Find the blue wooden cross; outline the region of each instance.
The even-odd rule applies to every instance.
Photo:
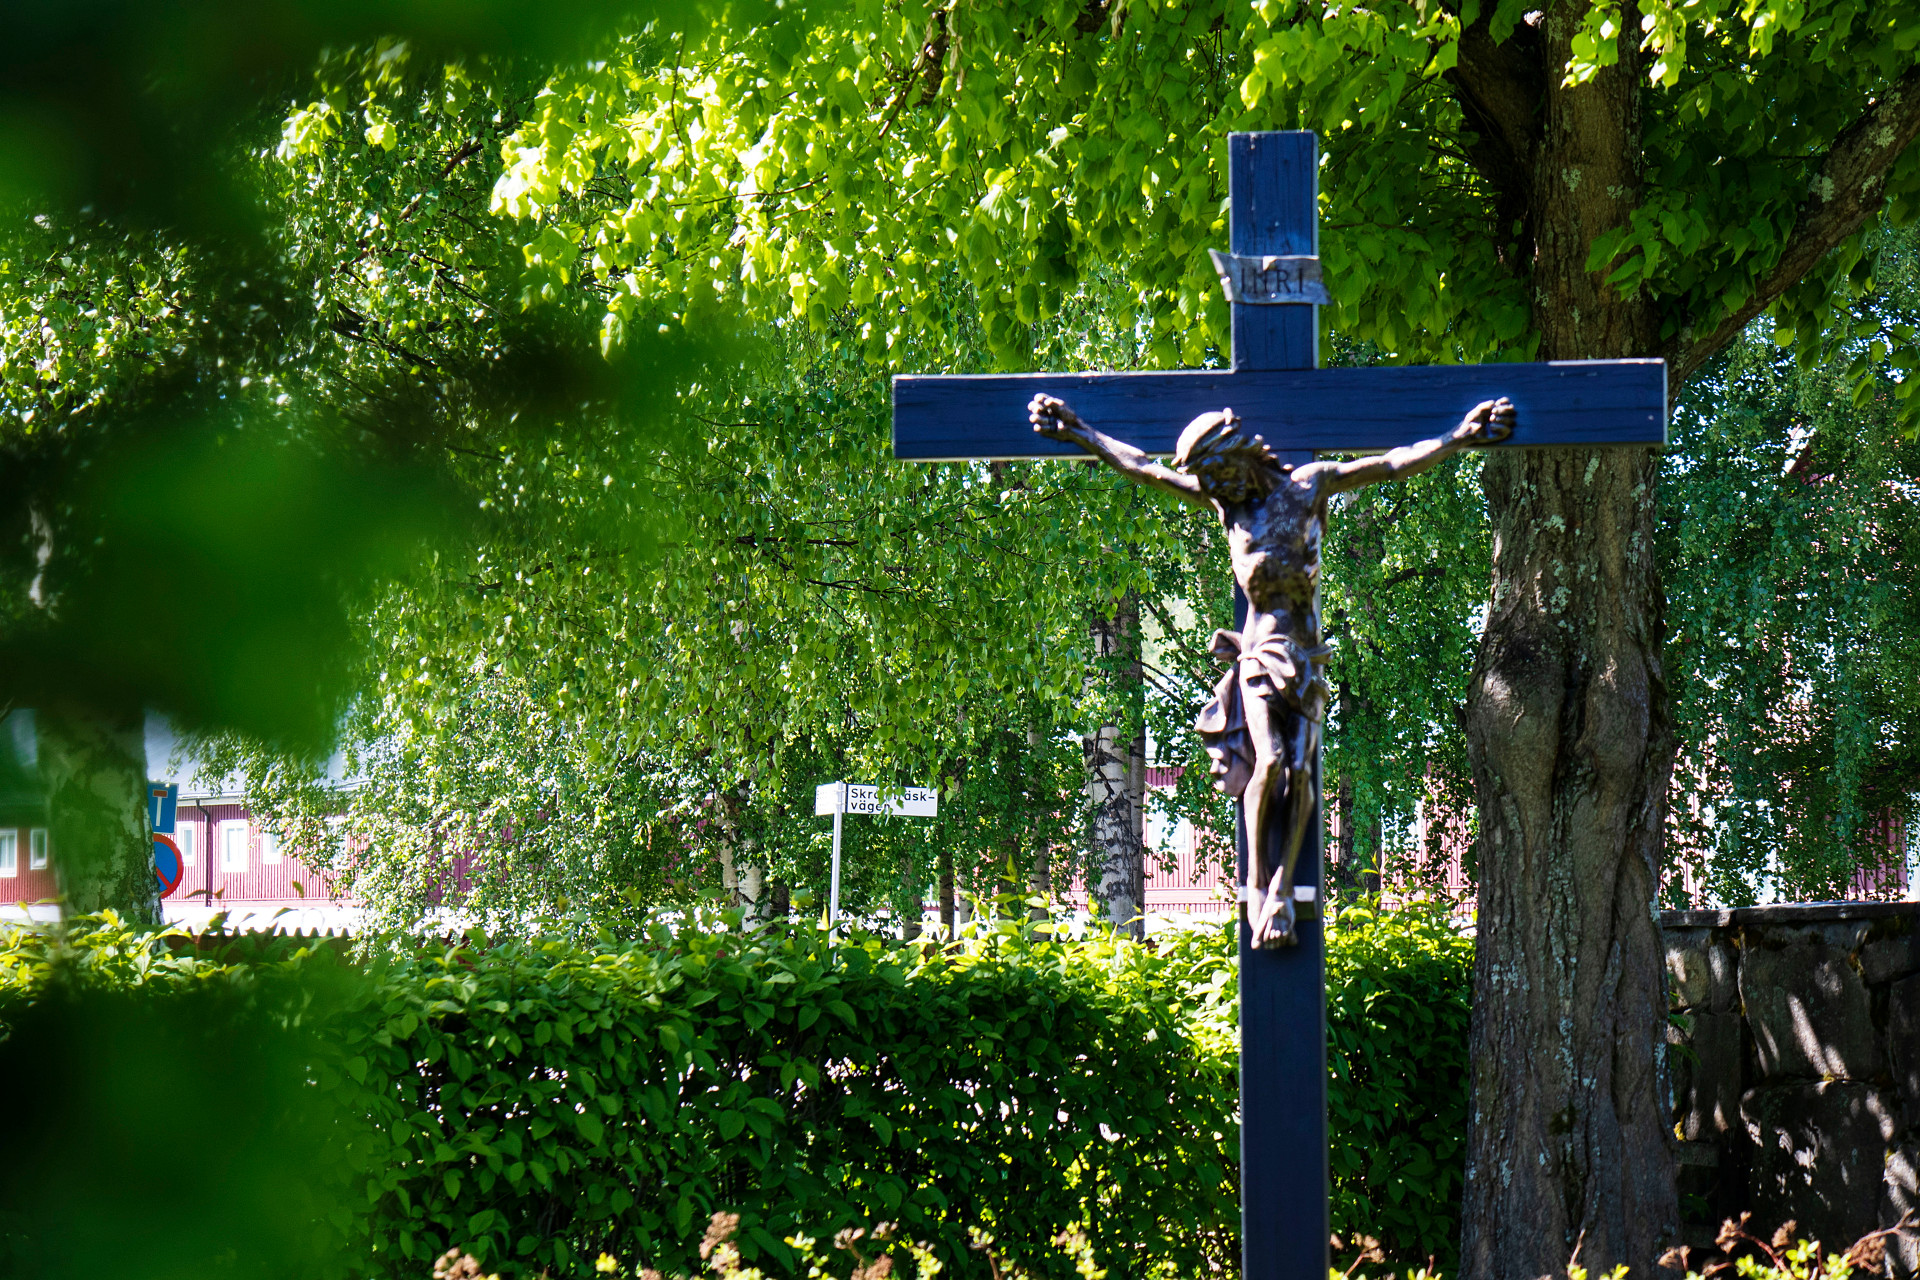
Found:
[[[1306,462],[1318,451],[1375,451],[1440,435],[1480,401],[1509,397],[1517,422],[1505,446],[1665,444],[1666,368],[1659,359],[1320,370],[1314,305],[1232,304],[1232,369],[1166,372],[897,377],[894,384],[895,456],[920,461],[1086,457],[1076,446],[1036,436],[1028,421],[1027,403],[1040,391],[1061,397],[1088,423],[1153,455],[1170,455],[1180,430],[1197,414],[1230,406],[1289,463]],[[1244,1280],[1324,1280],[1329,1264],[1324,941],[1320,919],[1303,911],[1297,948],[1254,951],[1243,920],[1240,929],[1242,1251]],[[1230,134],[1231,255],[1244,271],[1279,270],[1283,289],[1317,279],[1317,139],[1306,132]],[[1295,882],[1319,893],[1322,822],[1315,821],[1300,854]],[[1239,836],[1239,883],[1246,883],[1244,818]],[[1236,590],[1236,626],[1244,624],[1245,601]],[[1296,259],[1290,264],[1253,262],[1270,256]]]

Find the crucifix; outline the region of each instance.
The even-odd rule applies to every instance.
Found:
[[[1236,567],[1235,631],[1215,633],[1215,652],[1230,665],[1198,725],[1222,788],[1239,798],[1242,1252],[1246,1280],[1323,1280],[1329,1264],[1319,733],[1324,697],[1317,578],[1328,495],[1414,472],[1461,447],[1655,445],[1665,443],[1666,383],[1663,361],[1633,360],[1320,370],[1316,305],[1328,301],[1317,252],[1317,145],[1311,132],[1230,134],[1230,251],[1212,255],[1231,305],[1231,369],[1160,372],[897,377],[894,383],[895,456],[928,462],[1094,456],[1122,473],[1219,513]],[[1317,463],[1316,451],[1366,455],[1384,456]]]

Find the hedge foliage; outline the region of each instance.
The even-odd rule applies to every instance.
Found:
[[[325,1183],[352,1193],[335,1211],[342,1257],[381,1275],[424,1277],[434,1257],[456,1244],[502,1275],[588,1275],[600,1251],[670,1271],[694,1269],[693,1248],[714,1210],[739,1212],[741,1253],[777,1272],[790,1257],[784,1237],[888,1220],[936,1247],[953,1275],[986,1274],[967,1229],[990,1231],[999,1253],[1041,1276],[1072,1276],[1071,1261],[1050,1243],[1063,1225],[1080,1224],[1113,1275],[1139,1274],[1146,1257],[1178,1274],[1197,1274],[1234,1241],[1232,1062],[1200,1052],[1175,1014],[1152,1001],[1110,944],[1085,946],[1011,936],[985,939],[951,953],[869,943],[829,946],[817,932],[752,936],[736,930],[656,927],[644,941],[597,950],[538,940],[424,949],[390,959],[356,982],[325,952],[252,965],[143,954],[139,939],[108,927],[60,943],[27,936],[6,957],[16,1000],[56,986],[119,998],[136,987],[162,1004],[195,1001],[210,989],[246,990],[249,1009],[226,1013],[253,1040],[291,1023],[308,1027],[314,1089],[330,1104],[352,1167],[327,1166]]]
[[[1457,1259],[1460,1201],[1464,1180],[1472,943],[1435,904],[1416,903],[1386,912],[1366,904],[1342,909],[1327,946],[1328,1120],[1332,1229],[1344,1242],[1372,1236],[1388,1258],[1405,1269],[1433,1261],[1446,1272]],[[1230,930],[1212,928],[1156,937],[1157,963],[1144,966],[1140,979],[1172,1003],[1212,1051],[1232,1056],[1237,1050],[1237,973]],[[1344,1266],[1361,1252],[1356,1244],[1335,1260]]]
[[[817,932],[751,934],[714,919],[591,948],[557,940],[468,940],[350,964],[329,948],[246,952],[177,934],[151,939],[108,921],[15,936],[0,951],[0,1080],[47,1061],[112,1063],[129,1045],[96,1043],[98,1027],[147,1025],[138,1074],[187,1092],[227,1151],[191,1196],[204,1228],[274,1186],[275,1231],[175,1235],[181,1274],[426,1276],[435,1257],[456,1246],[504,1276],[589,1276],[601,1252],[673,1273],[697,1270],[696,1245],[713,1212],[738,1212],[741,1255],[778,1276],[793,1259],[785,1238],[889,1221],[934,1247],[952,1277],[987,1274],[971,1232],[990,1233],[998,1257],[1040,1277],[1076,1275],[1075,1261],[1054,1242],[1064,1228],[1081,1229],[1094,1259],[1114,1277],[1200,1274],[1238,1259],[1235,990],[1226,929],[1168,935],[1151,947],[1051,940],[1007,923],[947,950],[868,940],[831,945]],[[1456,1222],[1463,1132],[1467,944],[1433,917],[1348,913],[1329,950],[1335,1227],[1379,1237],[1396,1260],[1448,1254]],[[80,1224],[21,1183],[21,1219],[0,1225],[0,1247],[32,1253],[34,1230],[85,1230],[118,1249],[113,1222]],[[67,1096],[47,1108],[48,1141],[91,1132],[86,1092],[132,1074],[76,1070]],[[227,1087],[208,1095],[203,1080],[237,1072],[273,1077],[236,1108]],[[98,1161],[95,1192],[71,1180],[62,1196],[76,1203],[112,1184],[111,1160]],[[224,1174],[246,1183],[229,1202],[207,1180]],[[146,1122],[122,1106],[110,1122],[134,1133]],[[178,1116],[153,1131],[180,1151]],[[287,1160],[299,1161],[302,1186],[287,1187]],[[137,1143],[115,1149],[137,1165]]]
[[[1457,1258],[1460,1204],[1464,1180],[1469,1088],[1468,1041],[1473,945],[1439,910],[1415,906],[1387,912],[1348,907],[1328,949],[1329,1125],[1334,1231],[1347,1241],[1365,1235],[1378,1238],[1388,1257],[1407,1265],[1435,1261],[1450,1274]]]

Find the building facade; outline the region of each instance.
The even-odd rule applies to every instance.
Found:
[[[150,718],[146,733],[147,778],[181,786],[173,837],[183,860],[181,883],[161,902],[165,921],[197,928],[224,913],[227,927],[344,930],[358,923],[357,908],[341,896],[335,877],[308,864],[250,811],[238,786],[201,785],[192,760],[176,764],[177,744],[164,720]],[[33,711],[15,709],[0,717],[0,921],[50,920],[59,918],[58,850],[51,836],[46,797],[40,781]]]

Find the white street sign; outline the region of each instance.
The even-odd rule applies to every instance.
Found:
[[[889,799],[881,800],[881,788],[874,784],[852,784],[828,783],[816,787],[816,816],[822,816],[839,812],[858,814],[927,817],[937,816],[938,794],[936,789],[907,787],[896,789]],[[844,786],[844,801],[840,798]]]
[[[937,817],[937,790],[925,788],[899,788],[886,800],[881,800],[881,788],[874,784],[852,784],[833,782],[816,787],[816,816],[832,815],[834,819],[828,919],[830,928],[838,921],[842,825],[846,813],[924,817]]]

